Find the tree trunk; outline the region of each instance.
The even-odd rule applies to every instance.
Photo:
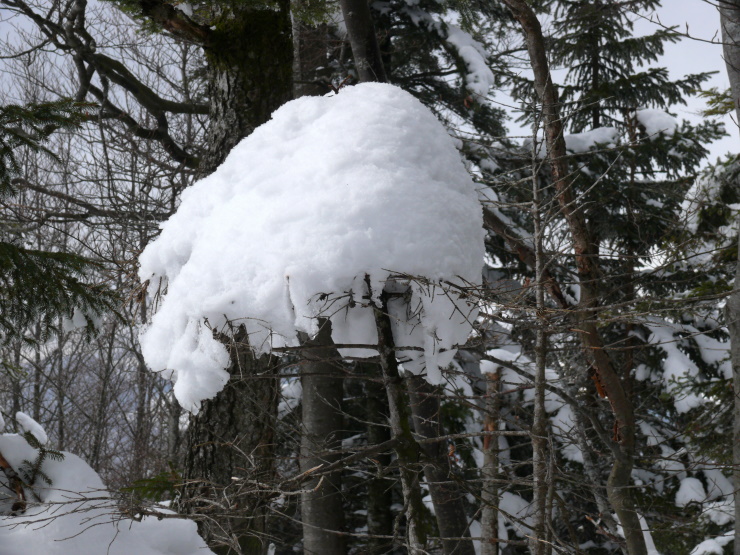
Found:
[[[382,59],[374,25],[370,11],[369,4],[366,0],[340,0],[341,7],[358,75],[359,82],[388,82]]]
[[[151,423],[150,419],[148,386],[151,375],[141,354],[137,353],[138,362],[136,368],[136,393],[137,401],[136,406],[134,431],[132,441],[132,449],[133,453],[130,476],[135,480],[140,480],[145,476],[144,471],[148,448],[149,432]],[[145,325],[147,320],[147,310],[146,297],[144,296],[139,307],[140,324]]]
[[[723,53],[725,61],[737,118],[737,121],[740,126],[740,0],[719,0],[718,4],[720,10],[721,26],[723,45]]]
[[[733,290],[729,298],[725,309],[731,341],[731,360],[733,372],[734,414],[733,437],[733,453],[732,451],[735,522],[740,523],[740,240],[739,238],[738,253],[738,259]],[[734,540],[734,555],[740,555],[740,525],[736,525]]]
[[[302,415],[300,471],[304,472],[321,465],[326,466],[338,460],[344,419],[342,408],[344,387],[340,354],[332,347],[331,322],[325,319],[320,321],[318,335],[312,340],[303,339],[304,348],[301,353]],[[304,484],[304,491],[301,495],[301,516],[303,531],[303,549],[306,554],[344,554],[346,550],[345,530],[342,491],[342,470],[325,475],[319,470],[314,478]],[[326,63],[327,45],[325,37],[327,32],[326,25],[310,26],[293,17],[293,40],[294,48],[293,69],[295,97],[325,94],[327,89],[306,80],[314,75],[318,67]],[[305,8],[303,0],[295,0],[294,5]]]
[[[481,496],[482,505],[481,514],[481,555],[499,555],[499,541],[498,528],[500,495],[498,487],[499,447],[498,435],[490,435],[483,438],[484,463],[481,472],[482,481]],[[486,374],[486,388],[484,420],[484,431],[489,432],[498,431],[500,411],[500,383],[501,375],[499,367],[494,374]]]
[[[270,484],[274,477],[274,437],[278,398],[277,375],[270,367],[269,357],[255,359],[244,329],[240,329],[228,344],[231,360],[230,372],[231,378],[224,389],[213,399],[203,403],[200,413],[192,419],[187,436],[188,450],[186,454],[185,481],[180,506],[186,513],[200,515],[199,530],[217,553],[240,553],[256,555],[266,553],[269,543],[265,541],[267,505],[273,494],[268,491],[262,493],[255,483]]]
[[[304,472],[321,465],[326,466],[336,461],[339,457],[344,416],[342,411],[344,374],[341,369],[339,355],[332,346],[330,321],[322,319],[317,337],[304,343],[303,356],[306,362],[301,365],[302,401],[302,425],[300,471]],[[346,553],[345,536],[336,532],[344,532],[344,514],[342,500],[341,470],[326,474],[321,474],[320,468],[316,477],[304,484],[304,491],[301,495],[301,513],[303,528],[303,552],[308,555],[342,555]]]
[[[726,313],[731,342],[731,359],[733,370],[734,412],[733,441],[733,475],[735,512],[734,555],[740,555],[740,233],[738,243],[738,259],[733,290],[727,302]],[[740,125],[740,0],[720,0],[719,4],[723,44],[723,51],[738,123]]]
[[[527,47],[534,74],[535,89],[542,108],[547,154],[552,172],[558,202],[570,231],[581,292],[580,310],[575,311],[576,325],[587,359],[592,365],[606,391],[615,420],[614,440],[609,444],[613,457],[613,465],[607,484],[607,496],[623,528],[627,548],[629,555],[648,555],[641,524],[629,489],[634,456],[635,424],[633,405],[608,354],[596,323],[601,273],[597,250],[568,178],[569,174],[566,149],[557,95],[551,78],[541,26],[533,10],[525,0],[503,0],[519,23],[525,35]]]
[[[469,537],[468,523],[463,504],[463,494],[451,471],[446,441],[421,444],[424,474],[430,491],[440,535],[443,539],[444,553],[448,555],[474,555],[473,545],[471,541],[455,540],[443,538],[454,538]],[[417,436],[421,439],[439,438],[445,436],[440,421],[440,391],[428,383],[424,377],[410,376],[405,379],[409,393],[414,428]]]
[[[393,515],[391,508],[393,501],[393,490],[394,480],[384,475],[388,470],[391,464],[391,458],[390,453],[382,453],[373,457],[377,465],[377,472],[376,476],[367,480],[368,495],[367,518],[368,535],[370,536],[367,547],[368,555],[379,555],[389,552],[391,541],[377,536],[393,536]],[[388,423],[388,403],[385,390],[382,383],[373,379],[382,376],[378,363],[362,362],[357,364],[357,372],[366,377],[364,388],[366,396],[366,419],[368,423],[368,445],[379,445],[391,439],[391,433]]]
[[[547,415],[545,409],[546,363],[547,351],[545,291],[544,272],[545,267],[544,248],[544,231],[539,180],[536,169],[536,151],[533,149],[532,204],[532,211],[534,223],[534,238],[536,262],[535,267],[536,282],[535,287],[537,321],[536,325],[535,370],[534,386],[535,390],[532,432],[534,490],[533,494],[534,516],[534,528],[529,548],[534,555],[547,555],[549,544],[546,540],[548,520],[546,501],[549,479],[547,469]]]
[[[259,492],[239,491],[240,481],[231,477],[254,479],[266,483],[274,476],[274,425],[277,415],[279,381],[267,357],[255,359],[243,332],[229,343],[231,355],[230,380],[225,389],[213,399],[205,402],[200,413],[191,418],[188,434],[181,507],[186,513],[206,515],[200,523],[200,531],[209,544],[225,552],[255,554],[266,553],[270,543],[265,541],[267,496]],[[273,111],[292,98],[292,42],[289,3],[282,1],[277,9],[263,9],[234,6],[220,17],[218,24],[210,30],[204,44],[210,102],[210,121],[205,152],[200,160],[199,175],[208,175],[220,165],[234,146],[258,126],[268,121]],[[200,495],[215,503],[223,503],[223,493],[239,500],[233,508],[199,502]],[[239,514],[229,515],[231,508]]]
[[[419,519],[423,508],[418,481],[418,464],[420,453],[419,445],[412,436],[409,423],[410,412],[404,390],[404,383],[398,372],[398,365],[395,354],[391,323],[388,308],[388,295],[384,291],[381,295],[381,306],[377,306],[372,300],[378,338],[379,363],[383,374],[383,381],[388,399],[392,437],[398,441],[396,452],[404,500],[406,519],[406,536],[409,555],[423,555],[424,551],[425,538]],[[368,284],[368,297],[372,299],[373,294]]]
[[[167,431],[167,452],[168,460],[173,462],[179,460],[180,451],[182,440],[182,435],[180,427],[180,422],[183,410],[172,392],[165,396]]]
[[[289,3],[282,2],[281,9],[233,9],[229,16],[224,15],[221,22],[212,33],[208,43],[204,49],[207,61],[208,89],[210,100],[210,123],[206,139],[206,151],[201,160],[199,171],[202,175],[209,175],[221,164],[233,147],[257,127],[269,120],[274,111],[293,97],[293,45]]]
[[[312,25],[302,22],[299,17],[294,16],[292,24],[293,40],[293,72],[294,98],[305,96],[318,96],[326,94],[331,90],[328,81],[319,80],[319,73],[326,73],[326,65],[329,54],[329,28],[327,24]],[[293,5],[299,8],[305,8],[308,0],[293,0]]]

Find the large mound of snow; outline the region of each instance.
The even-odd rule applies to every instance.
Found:
[[[162,233],[140,256],[140,277],[156,288],[163,277],[168,291],[141,340],[144,357],[153,370],[171,372],[179,402],[189,410],[198,410],[201,400],[214,396],[227,382],[228,352],[213,338],[211,329],[224,329],[228,322],[246,325],[252,348],[261,353],[280,346],[296,344],[297,332],[316,333],[318,316],[331,318],[335,343],[372,345],[377,343],[373,314],[367,303],[389,287],[406,294],[389,305],[397,345],[415,348],[400,352],[406,370],[417,374],[426,368],[431,381],[440,381],[439,368],[449,364],[456,344],[463,342],[469,332],[472,307],[448,288],[447,284],[479,283],[483,257],[482,213],[473,184],[451,139],[433,114],[411,95],[392,85],[366,84],[344,89],[332,97],[305,97],[285,104],[269,121],[237,145],[217,171],[184,192],[178,212],[162,226]],[[427,282],[403,281],[388,285],[397,275],[424,276]],[[374,350],[357,348],[342,351],[357,356],[373,356]]]
[[[9,515],[13,499],[4,476],[0,472],[0,484],[6,493],[0,499],[0,520],[0,554],[9,555],[45,554],[50,555],[207,555],[212,553],[198,534],[195,522],[177,518],[160,518],[149,516],[135,520],[121,516],[117,503],[106,490],[100,478],[92,468],[74,454],[64,452],[64,460],[57,461],[47,457],[41,469],[52,482],[48,483],[42,477],[38,477],[32,492],[26,487],[26,497],[29,501],[25,514]],[[23,437],[16,434],[1,434],[0,439],[0,452],[17,472],[22,473],[25,461],[35,461],[39,452],[30,446]]]

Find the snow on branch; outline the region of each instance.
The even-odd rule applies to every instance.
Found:
[[[198,535],[196,523],[181,517],[161,506],[156,506],[144,516],[122,514],[123,508],[116,497],[106,489],[99,475],[86,463],[74,454],[47,449],[38,440],[47,434],[38,423],[19,412],[16,418],[27,433],[23,434],[0,434],[0,543],[2,555],[23,555],[31,553],[49,553],[87,555],[106,553],[110,555],[207,555],[212,553]]]
[[[170,372],[179,402],[189,410],[198,411],[201,401],[215,395],[228,380],[226,349],[212,334],[244,324],[252,347],[258,354],[296,344],[298,333],[316,334],[319,317],[330,318],[336,344],[378,344],[371,302],[385,290],[397,296],[390,308],[397,345],[421,348],[399,354],[407,371],[419,374],[425,367],[431,382],[440,381],[439,368],[449,364],[456,345],[465,342],[475,315],[473,303],[464,295],[464,288],[480,284],[483,255],[482,212],[474,186],[449,135],[433,114],[411,95],[392,85],[370,83],[342,89],[337,96],[305,97],[288,103],[275,112],[271,120],[237,145],[217,171],[185,191],[179,211],[162,226],[162,233],[140,256],[140,278],[154,284],[167,283],[167,291],[151,323],[141,336],[143,353],[152,370]],[[376,350],[349,348],[342,355],[376,356]]]

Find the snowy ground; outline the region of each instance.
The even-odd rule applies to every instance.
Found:
[[[11,515],[11,508],[16,499],[7,486],[9,480],[0,472],[0,516],[0,537],[0,553],[6,555],[207,555],[212,553],[198,534],[195,522],[179,518],[167,518],[172,512],[161,509],[162,519],[152,516],[133,519],[121,513],[118,503],[112,497],[95,471],[75,454],[63,452],[63,461],[47,457],[40,466],[44,474],[37,476],[34,486],[24,488],[28,506],[22,514]],[[28,462],[36,462],[39,452],[30,445],[25,438],[17,434],[1,434],[0,439],[0,453],[16,472],[28,482]],[[24,429],[34,434],[44,444],[46,435],[42,427],[25,414],[18,413],[17,420],[22,421]]]

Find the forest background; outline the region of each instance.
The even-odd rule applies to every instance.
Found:
[[[2,0],[3,188],[0,236],[3,245],[1,406],[10,430],[15,426],[36,454],[24,472],[9,453],[1,453],[12,524],[24,521],[18,498],[33,499],[36,479],[61,451],[78,454],[100,476],[118,504],[112,514],[142,518],[166,501],[178,514],[193,519],[210,548],[219,553],[630,553],[740,553],[735,529],[740,453],[732,453],[740,423],[733,387],[731,296],[737,262],[738,133],[723,55],[737,45],[731,1],[723,29],[715,2],[687,2],[693,15],[653,0],[505,2],[220,2],[30,2]],[[138,273],[139,257],[180,205],[181,193],[222,165],[229,151],[293,97],[335,94],[367,81],[389,82],[411,93],[445,125],[477,187],[486,235],[482,279],[462,285],[396,270],[380,296],[364,291],[383,347],[374,358],[352,357],[331,343],[329,310],[316,309],[316,334],[255,354],[254,335],[231,314],[214,332],[229,354],[229,386],[190,416],[164,373],[150,371],[138,337],[168,294]],[[422,328],[433,314],[429,307],[395,311],[392,303],[434,290],[451,298],[474,299],[478,315],[440,382],[411,371],[414,356],[395,322]],[[332,291],[327,306],[342,302],[344,291]],[[363,129],[342,129],[337,134],[362,135]]]

